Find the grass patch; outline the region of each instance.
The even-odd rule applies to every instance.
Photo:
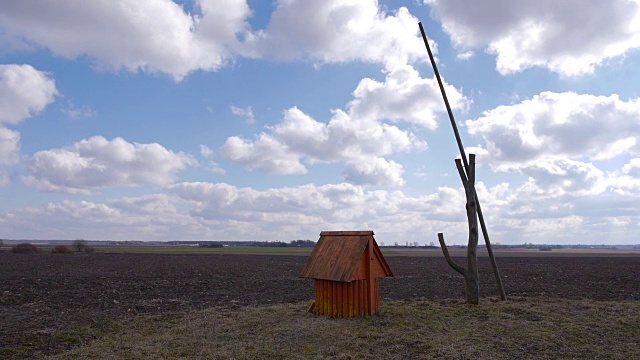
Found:
[[[131,253],[154,254],[246,254],[272,254],[295,255],[295,254],[306,255],[310,254],[313,248],[285,247],[234,247],[212,248],[188,246],[99,246],[95,247],[96,252],[113,253]],[[383,250],[383,254],[388,255],[396,254],[399,252],[392,250]]]
[[[640,358],[640,302],[604,302],[538,298],[517,298],[507,302],[484,300],[479,306],[469,307],[463,303],[452,301],[384,301],[380,315],[345,320],[320,317],[304,312],[309,303],[287,304],[255,307],[217,308],[192,312],[139,317],[123,320],[110,327],[109,333],[101,331],[97,339],[53,358],[205,358],[226,359],[249,358],[290,359],[428,359],[514,359],[602,358],[619,359]]]
[[[118,253],[133,253],[156,254],[218,254],[222,253],[239,254],[310,254],[312,248],[298,248],[254,247],[234,247],[214,248],[183,246],[100,246],[95,248],[97,252]]]

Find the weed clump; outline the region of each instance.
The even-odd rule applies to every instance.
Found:
[[[37,246],[29,243],[21,243],[12,247],[12,252],[18,254],[28,254],[39,253],[43,251]]]
[[[57,245],[52,249],[52,253],[61,254],[68,254],[73,252],[73,250],[69,247],[65,245]]]

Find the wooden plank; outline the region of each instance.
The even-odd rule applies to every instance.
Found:
[[[335,282],[336,288],[335,286],[337,299],[336,306],[337,308],[336,317],[343,317],[343,299],[342,284],[344,283],[339,282]]]
[[[348,314],[350,318],[355,316],[354,315],[354,281],[348,283],[348,290],[347,288],[348,294]]]
[[[359,280],[355,280],[354,282],[353,280],[353,285],[354,297],[353,295],[354,303],[354,316],[359,316],[360,312],[359,297],[360,291],[359,286],[360,282]]]
[[[365,280],[363,280],[364,289],[363,296],[363,302],[365,305],[365,316],[367,313],[368,315],[370,310],[369,295],[369,282],[366,278]]]
[[[327,313],[327,309],[330,303],[330,299],[328,296],[328,290],[327,285],[328,287],[328,282],[325,280],[321,280],[322,282],[323,303],[323,315],[326,315]]]
[[[374,278],[374,308],[373,313],[377,313],[379,310],[380,306],[380,302],[379,283],[379,278]]]
[[[331,284],[332,298],[332,309],[331,316],[335,318],[337,315],[337,309],[338,311],[337,304],[337,295],[336,282],[332,282]]]
[[[317,312],[319,315],[323,312],[321,310],[322,308],[323,300],[322,283],[321,285],[322,280],[315,280],[315,286],[316,302],[316,306]]]
[[[331,311],[330,311],[332,300],[331,302],[330,289],[330,282],[326,280],[322,280],[323,282],[324,303],[324,309],[323,314],[326,315],[330,315]]]
[[[348,318],[349,316],[349,304],[348,289],[349,283],[343,282],[341,287],[342,295],[342,317],[344,318]]]
[[[364,295],[367,290],[367,280],[360,280],[360,290],[358,293],[358,298],[360,302],[360,314],[358,315],[363,315],[367,313],[367,305],[366,296]]]
[[[324,314],[327,315],[331,315],[331,306],[332,302],[331,295],[331,282],[326,280],[322,280],[322,281],[324,285]]]

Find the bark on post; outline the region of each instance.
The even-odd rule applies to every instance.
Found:
[[[456,165],[465,190],[466,202],[466,209],[469,233],[467,251],[467,267],[465,268],[455,263],[451,258],[446,246],[443,233],[438,233],[438,237],[443,253],[448,264],[456,271],[464,276],[466,285],[466,297],[467,303],[477,305],[479,302],[479,287],[477,257],[478,233],[478,228],[477,205],[475,191],[475,154],[469,154],[469,158],[468,179],[465,173],[462,163],[460,159],[456,159]]]

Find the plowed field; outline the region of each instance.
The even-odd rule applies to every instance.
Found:
[[[232,307],[312,300],[314,296],[313,280],[298,277],[307,257],[288,255],[243,255],[227,254],[205,255],[108,254],[103,253],[62,255],[58,254],[22,255],[2,253],[0,259],[0,349],[35,345],[45,353],[54,353],[65,347],[52,334],[80,325],[88,325],[104,320],[138,315],[200,309],[216,306]],[[640,301],[640,256],[530,257],[499,257],[498,262],[508,296],[542,296],[579,299],[626,301]],[[464,299],[464,286],[462,277],[452,270],[441,257],[388,256],[387,260],[395,276],[381,281],[381,299]],[[482,297],[497,295],[488,258],[479,257]]]

